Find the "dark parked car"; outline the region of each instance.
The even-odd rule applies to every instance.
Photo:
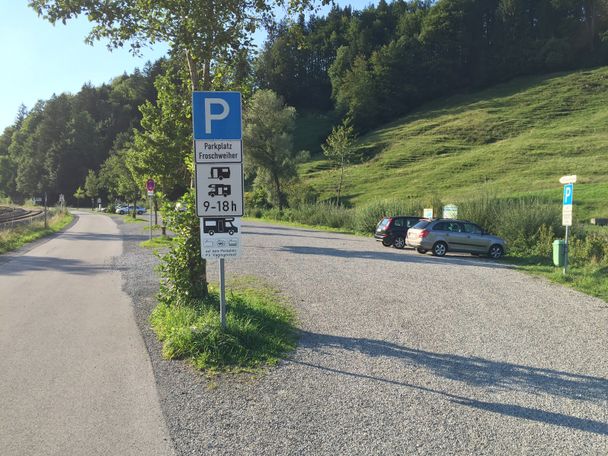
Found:
[[[395,216],[393,217],[384,217],[378,224],[374,236],[377,241],[381,241],[384,246],[387,247],[393,246],[399,249],[403,249],[406,244],[407,230],[417,224],[421,219],[420,217],[412,216]]]
[[[445,219],[437,219],[435,220],[423,220],[408,231],[407,245],[416,249],[419,253],[423,254],[429,251],[436,256],[444,256],[448,251],[457,252],[466,252],[475,255],[488,255],[496,260],[506,253],[506,242],[501,238],[489,233],[474,223],[465,220]]]

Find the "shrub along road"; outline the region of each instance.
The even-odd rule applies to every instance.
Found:
[[[260,376],[224,376],[209,380],[181,363],[162,361],[147,320],[157,279],[146,272],[156,259],[131,240],[116,264],[125,270],[125,287],[135,299],[136,315],[150,352],[169,429],[179,454],[255,455],[424,454],[605,454],[608,448],[608,305],[603,301],[522,273],[500,262],[455,255],[442,258],[385,248],[371,239],[260,223],[244,224],[244,257],[227,263],[227,276],[256,274],[283,290],[296,309],[301,330],[300,345],[289,359]],[[217,263],[210,261],[208,271],[212,279],[216,276]],[[136,233],[137,227],[122,225],[125,234]]]

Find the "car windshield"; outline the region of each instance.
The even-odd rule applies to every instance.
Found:
[[[421,220],[423,221],[419,221],[416,225],[413,226],[414,229],[424,229],[429,225],[430,221],[426,220]]]

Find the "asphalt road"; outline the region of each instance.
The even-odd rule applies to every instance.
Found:
[[[301,335],[299,348],[284,363],[260,376],[219,377],[210,381],[182,363],[162,361],[144,318],[151,307],[155,279],[143,277],[129,263],[154,263],[151,256],[132,245],[121,261],[127,276],[126,285],[136,297],[140,325],[147,333],[163,409],[177,452],[184,455],[370,455],[573,454],[608,455],[608,306],[605,302],[518,272],[501,263],[464,255],[441,258],[383,247],[372,239],[257,223],[245,223],[243,258],[226,262],[227,277],[244,274],[262,277],[283,290],[297,311]],[[209,262],[209,277],[217,279],[217,262]]]
[[[157,390],[148,355],[134,318],[131,301],[121,288],[121,272],[111,267],[111,259],[122,254],[122,238],[115,223],[109,217],[80,212],[78,222],[66,232],[17,255],[3,256],[0,260],[0,452],[1,456],[48,455],[173,455],[172,446],[160,407]]]

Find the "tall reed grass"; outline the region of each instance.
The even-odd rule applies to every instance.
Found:
[[[458,218],[472,221],[480,225],[490,232],[504,238],[507,242],[510,254],[517,256],[533,256],[550,257],[553,240],[564,236],[564,229],[561,225],[561,203],[537,197],[499,198],[490,194],[485,194],[476,199],[457,202],[458,210]],[[365,205],[352,208],[326,203],[308,204],[280,211],[276,209],[255,209],[247,215],[265,218],[341,229],[354,232],[372,234],[378,222],[383,216],[406,215],[421,215],[424,207],[433,207],[436,215],[441,215],[442,202],[435,196],[426,201],[389,199],[373,201]],[[580,229],[574,231],[572,248],[580,253],[580,258],[586,258],[590,255],[597,259],[602,259],[608,256],[603,249],[605,244],[608,253],[608,237],[600,235],[591,238]],[[584,244],[591,241],[592,245]]]

